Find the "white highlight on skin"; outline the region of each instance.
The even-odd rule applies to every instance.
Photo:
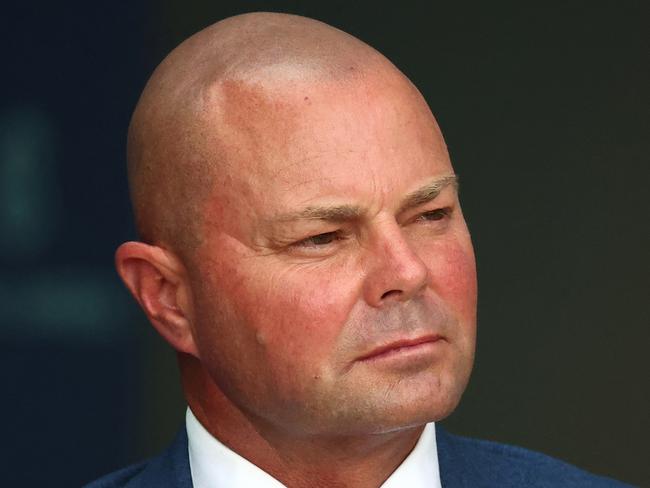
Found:
[[[259,330],[256,333],[256,341],[261,345],[266,345],[267,341],[265,336],[263,332]]]

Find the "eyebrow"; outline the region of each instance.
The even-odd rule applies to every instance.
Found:
[[[451,185],[457,192],[458,188],[458,177],[454,174],[441,177],[414,191],[406,196],[400,205],[398,213],[401,213],[405,211],[427,203],[437,198],[444,188]]]
[[[322,220],[330,222],[339,223],[358,219],[363,215],[364,211],[360,206],[344,204],[343,205],[325,206],[309,206],[299,211],[280,215],[276,220],[281,222],[285,222],[297,220]]]
[[[301,210],[280,215],[272,220],[279,222],[288,222],[298,220],[321,220],[334,223],[340,223],[358,220],[365,214],[365,209],[357,205],[345,204],[340,205],[326,206],[309,206]],[[433,200],[441,193],[444,188],[450,185],[457,189],[458,187],[458,180],[457,176],[452,174],[441,177],[410,193],[403,199],[399,209],[400,213]]]

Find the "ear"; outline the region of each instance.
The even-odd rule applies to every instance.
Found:
[[[189,285],[183,264],[173,253],[160,247],[138,242],[126,242],[117,249],[115,256],[115,262],[118,273],[157,331],[175,350],[198,357],[191,321],[192,316]]]

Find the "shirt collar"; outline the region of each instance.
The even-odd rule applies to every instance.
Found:
[[[205,429],[188,408],[186,415],[186,427],[188,438],[188,450],[192,480],[194,488],[248,488],[252,486],[259,488],[286,488],[283,484],[261,469],[220,442]],[[381,486],[381,488],[401,488],[405,486],[412,488],[441,488],[440,482],[436,440],[434,423],[428,423],[415,447],[403,462]]]
[[[416,445],[412,451],[390,476],[381,486],[381,488],[401,488],[405,487],[414,488],[441,488],[435,430],[435,424],[432,422],[426,425]]]

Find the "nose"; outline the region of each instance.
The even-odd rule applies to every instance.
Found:
[[[364,288],[365,301],[372,307],[380,308],[394,301],[407,301],[425,289],[429,278],[429,271],[426,265],[413,249],[397,225],[375,236],[374,242],[368,250],[370,257],[368,261],[368,271],[365,279]]]

